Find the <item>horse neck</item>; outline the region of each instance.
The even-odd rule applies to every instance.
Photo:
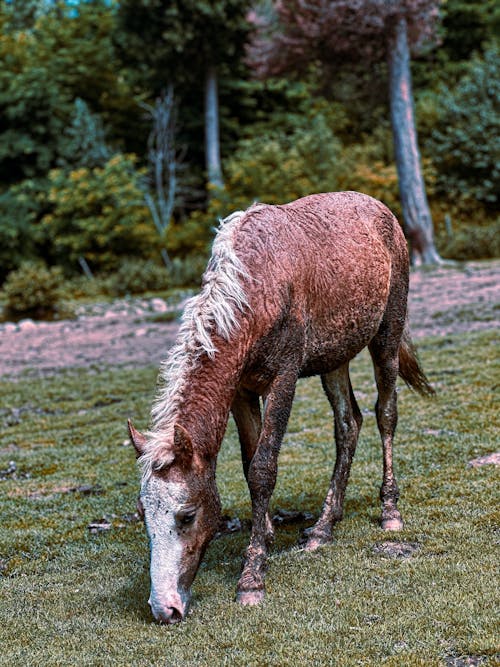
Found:
[[[195,445],[205,449],[210,458],[215,458],[220,448],[226,427],[232,402],[234,398],[242,364],[234,354],[234,347],[231,354],[229,349],[220,349],[212,360],[205,355],[197,361],[186,377],[177,410],[176,421],[186,429],[191,436]]]

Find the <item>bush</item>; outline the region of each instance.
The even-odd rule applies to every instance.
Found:
[[[51,317],[57,312],[63,292],[63,277],[62,270],[57,267],[48,268],[42,264],[25,262],[16,270],[10,273],[3,285],[3,294],[6,299],[7,315],[39,317]]]
[[[23,261],[36,258],[37,246],[38,237],[35,222],[43,204],[43,185],[38,181],[27,180],[3,192],[0,197],[0,282],[4,280],[8,273],[18,268]]]
[[[199,286],[201,281],[201,277],[206,267],[207,261],[207,257],[203,255],[192,255],[183,259],[179,258],[173,258],[172,265],[170,272],[171,278],[171,283],[173,287],[182,287]]]
[[[498,110],[500,98],[500,51],[493,47],[485,52],[484,59],[477,58],[472,61],[469,72],[462,78],[454,89],[443,87],[439,102],[439,117],[435,127],[426,143],[427,154],[431,156],[438,171],[438,184],[440,192],[450,198],[461,197],[474,198],[491,206],[497,204],[500,191],[500,128]]]
[[[123,296],[127,294],[139,294],[149,291],[164,290],[171,286],[171,278],[168,271],[165,266],[161,266],[150,260],[144,261],[128,258],[121,262],[118,268],[105,282],[105,289],[107,293],[113,296]]]
[[[489,225],[467,226],[460,227],[450,237],[438,236],[438,246],[443,257],[460,260],[486,259],[500,257],[500,219]]]
[[[53,210],[42,218],[41,225],[47,242],[52,250],[54,263],[74,270],[80,257],[84,257],[93,270],[109,271],[118,268],[123,256],[137,256],[147,258],[158,252],[159,238],[146,205],[140,183],[142,174],[135,169],[135,157],[128,155],[115,155],[101,168],[82,168],[69,172],[54,169],[50,174],[51,187],[48,198]]]
[[[295,125],[290,128],[276,129],[271,132],[256,132],[252,137],[242,140],[232,158],[227,162],[225,170],[227,195],[235,208],[245,208],[257,200],[267,203],[284,203],[312,193],[335,190],[339,168],[340,143],[329,126],[326,118],[321,112],[294,121]]]

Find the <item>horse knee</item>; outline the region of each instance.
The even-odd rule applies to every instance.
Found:
[[[271,495],[276,481],[277,473],[277,462],[274,457],[266,456],[259,456],[259,449],[249,464],[247,482],[253,500],[257,496],[267,495],[266,491],[269,491],[269,498]]]

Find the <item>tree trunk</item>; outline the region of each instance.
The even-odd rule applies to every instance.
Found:
[[[408,45],[406,20],[401,16],[395,24],[388,46],[389,84],[390,108],[400,195],[402,206],[405,230],[410,246],[412,263],[436,264],[442,262],[434,244],[432,219],[428,203],[423,179],[415,125],[409,51]]]
[[[217,72],[215,67],[209,66],[206,73],[205,94],[205,144],[207,176],[209,185],[217,187],[223,187],[220,152],[219,125],[218,93],[217,88]]]

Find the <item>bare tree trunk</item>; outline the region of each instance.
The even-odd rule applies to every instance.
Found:
[[[209,66],[206,73],[205,92],[205,138],[206,166],[209,185],[217,187],[223,187],[220,152],[218,95],[217,84],[217,72],[215,67]]]
[[[152,128],[148,140],[148,157],[150,165],[150,181],[154,185],[155,197],[149,192],[145,192],[145,199],[160,237],[164,240],[175,208],[177,189],[177,172],[181,158],[175,146],[176,110],[173,85],[169,84],[167,92],[156,99],[154,107],[143,103],[141,105],[147,112],[152,122]],[[166,266],[170,267],[171,263],[166,248],[162,248],[161,255]]]
[[[390,108],[400,195],[403,212],[405,231],[410,243],[412,263],[436,264],[442,262],[434,244],[432,219],[428,203],[423,179],[415,124],[409,50],[407,38],[407,27],[405,18],[401,17],[396,21],[388,47],[389,83]]]

